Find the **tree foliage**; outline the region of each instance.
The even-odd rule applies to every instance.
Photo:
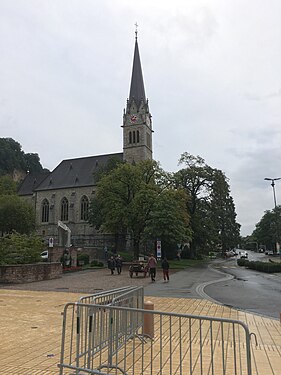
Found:
[[[143,241],[154,240],[159,237],[167,238],[170,234],[172,241],[180,241],[189,239],[188,224],[188,216],[185,209],[187,197],[184,192],[173,191],[168,177],[155,161],[144,161],[136,165],[126,164],[122,164],[117,167],[100,179],[97,188],[96,196],[91,203],[90,216],[90,223],[105,232],[110,232],[115,234],[122,233],[125,235],[129,235],[132,240],[135,258],[139,256],[140,245]]]
[[[213,168],[206,164],[203,158],[199,156],[194,156],[186,152],[182,154],[178,164],[183,165],[184,163],[185,167],[174,174],[175,184],[177,188],[181,187],[191,196],[187,204],[187,210],[190,216],[192,235],[192,239],[190,249],[190,256],[196,256],[198,251],[208,251],[219,245],[224,249],[234,246],[238,243],[240,226],[236,221],[236,216],[234,203],[230,193],[228,182],[222,171]]]
[[[44,245],[41,238],[35,235],[24,235],[14,232],[10,234],[2,237],[0,237],[0,265],[15,264],[24,264],[37,262],[41,260],[40,254],[44,249]]]
[[[0,176],[0,196],[3,195],[15,195],[16,193],[17,186],[16,182],[12,179],[12,177],[11,177],[7,175],[3,176]]]
[[[30,204],[23,200],[19,197],[15,195],[0,195],[0,232],[2,236],[6,233],[10,233],[14,231],[23,234],[28,234],[32,232],[35,228],[35,213],[33,208]]]
[[[10,175],[15,170],[20,170],[26,172],[28,171],[33,173],[37,172],[41,172],[43,169],[38,154],[34,153],[29,153],[25,154],[20,144],[11,138],[0,138],[0,176],[6,175]]]
[[[260,221],[256,225],[254,232],[253,230],[252,238],[256,241],[261,245],[265,245],[266,248],[274,250],[276,242],[281,242],[281,206],[277,206],[275,209],[266,211]]]
[[[223,251],[234,247],[239,243],[240,235],[240,225],[236,221],[236,216],[235,207],[233,199],[230,195],[230,190],[228,182],[226,177],[222,171],[214,169],[213,172],[213,180],[212,189],[210,195],[210,210],[212,222],[214,223],[214,234],[217,235],[218,233],[218,241],[221,245]]]

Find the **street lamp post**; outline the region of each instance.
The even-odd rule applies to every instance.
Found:
[[[277,213],[276,209],[277,207],[276,198],[275,185],[275,181],[280,180],[281,180],[281,176],[280,178],[264,178],[264,180],[271,181],[271,185],[273,190],[274,204],[276,219],[276,230],[277,234],[276,244],[276,248],[277,254],[279,251],[279,247],[280,249],[279,242],[279,233]]]

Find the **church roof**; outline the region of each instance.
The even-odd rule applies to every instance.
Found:
[[[146,98],[145,93],[144,84],[141,65],[139,50],[138,46],[137,35],[135,41],[135,46],[133,64],[131,82],[129,98],[129,103],[131,103],[133,99],[134,99],[138,107],[142,99],[145,103],[146,102]]]
[[[83,187],[88,186],[94,186],[96,183],[94,176],[94,172],[100,171],[100,167],[105,166],[110,160],[114,160],[123,161],[123,153],[116,153],[114,154],[110,154],[94,156],[63,160],[49,175],[40,185],[36,187],[36,191],[52,190],[56,189],[71,188]]]
[[[20,185],[17,191],[18,195],[22,196],[31,195],[33,194],[33,192],[41,183],[50,173],[50,171],[42,171],[44,172],[32,173],[28,173]]]

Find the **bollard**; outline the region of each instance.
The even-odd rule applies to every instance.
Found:
[[[148,337],[152,339],[154,338],[154,315],[150,313],[144,313],[144,318],[143,335]],[[147,310],[154,310],[154,304],[150,301],[145,301],[144,304],[144,309]]]

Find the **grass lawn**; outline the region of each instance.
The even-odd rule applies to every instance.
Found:
[[[180,261],[176,260],[169,260],[170,269],[179,269],[177,270],[188,268],[186,267],[191,267],[202,264],[206,263],[209,260],[205,259],[201,260],[181,259]]]

